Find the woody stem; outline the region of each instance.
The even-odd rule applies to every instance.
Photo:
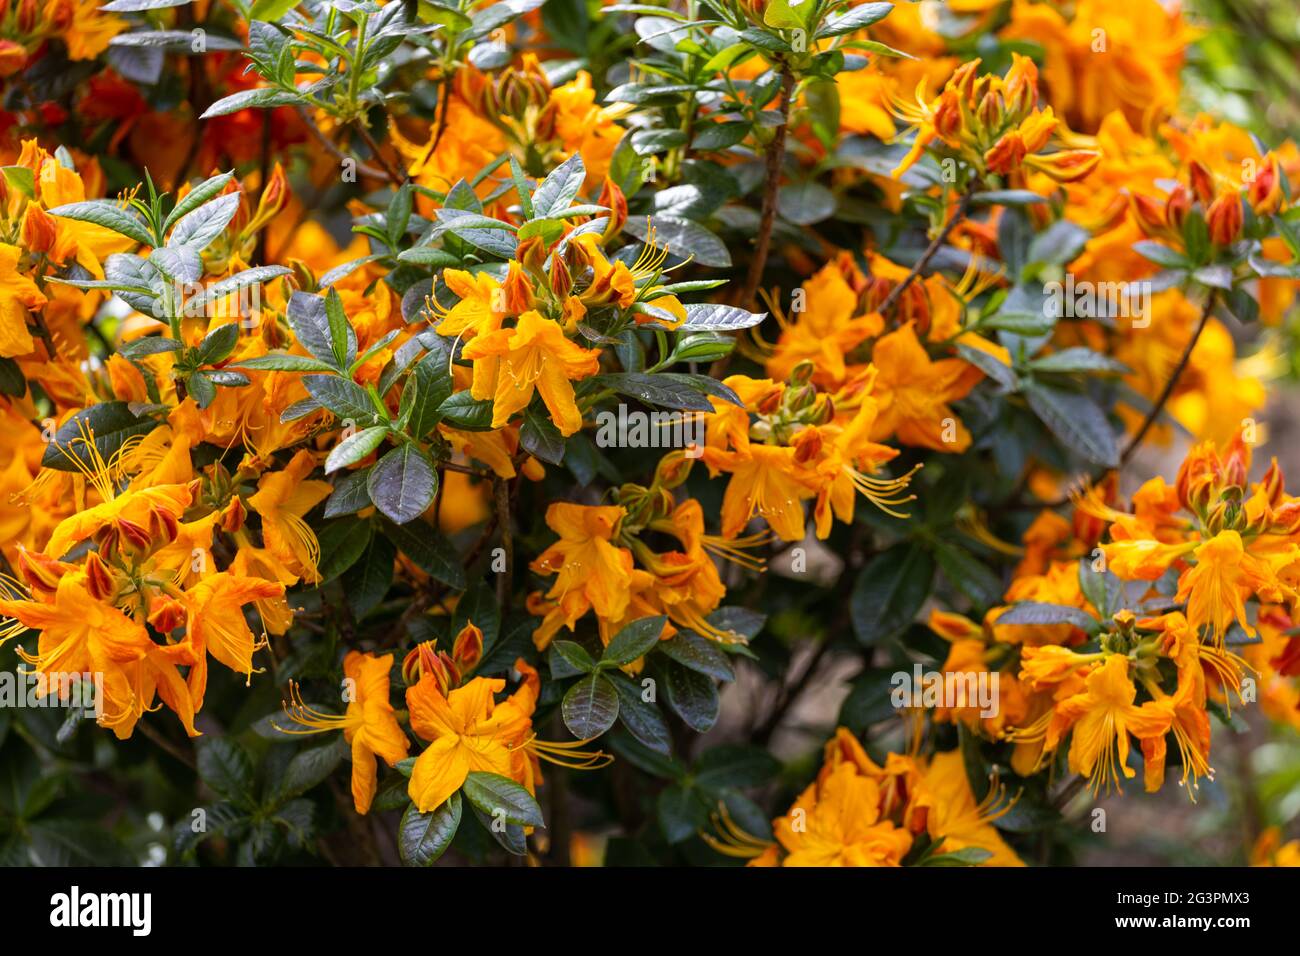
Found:
[[[1120,458],[1121,468],[1140,447],[1150,429],[1163,410],[1188,364],[1200,337],[1208,322],[1216,302],[1217,292],[1212,289],[1203,307],[1199,321],[1178,362],[1157,399],[1153,404],[1140,427],[1124,448]]]
[[[888,294],[877,310],[883,315],[892,307],[915,279],[919,277],[942,246],[958,223],[966,217],[971,201],[971,193],[967,192],[962,195],[954,212],[908,273]]]
[[[759,227],[753,254],[740,300],[742,305],[749,306],[753,304],[768,258],[775,221],[778,191],[785,154],[785,147],[792,103],[795,80],[788,64],[781,61],[781,122],[774,128],[772,141],[767,146],[765,158],[765,185],[762,201]]]

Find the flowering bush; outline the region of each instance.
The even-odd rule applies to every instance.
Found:
[[[1254,772],[1214,760],[1264,714],[1291,748],[1300,724],[1300,503],[1266,450],[1264,377],[1300,283],[1300,220],[1291,199],[1300,150],[1191,109],[1180,73],[1202,30],[1172,3],[1142,0],[904,2],[675,0],[607,5],[581,0],[0,0],[0,417],[0,638],[7,667],[0,719],[0,842],[6,862],[339,863],[503,862],[1009,866],[1076,861],[1119,809],[1182,786],[1185,802]],[[1221,859],[1294,864],[1300,852],[1279,828],[1298,807],[1257,800],[1246,842]],[[1163,479],[1153,448],[1187,449]]]

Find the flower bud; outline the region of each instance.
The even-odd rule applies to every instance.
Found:
[[[1209,230],[1211,241],[1218,246],[1230,245],[1240,237],[1243,224],[1243,215],[1241,199],[1237,193],[1226,193],[1213,201],[1206,212],[1206,220]]]

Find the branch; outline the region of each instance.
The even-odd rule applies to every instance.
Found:
[[[358,173],[374,179],[390,179],[389,174],[384,170],[363,163],[355,157],[341,149],[320,131],[308,115],[306,109],[300,106],[297,111],[304,124],[316,140],[338,159],[353,162]],[[399,184],[402,180],[396,180]]]
[[[775,128],[772,141],[767,145],[765,167],[765,184],[762,202],[759,229],[744,288],[740,297],[740,303],[745,306],[752,306],[766,266],[775,222],[777,196],[785,154],[785,146],[791,110],[795,80],[788,64],[782,60],[781,69],[781,111],[782,122]]]
[[[383,167],[387,176],[394,184],[401,185],[410,181],[409,173],[400,165],[394,166],[389,159],[385,156],[369,131],[363,118],[357,122],[356,127],[373,156]]]
[[[1200,337],[1208,322],[1216,302],[1217,292],[1212,290],[1204,304],[1198,324],[1169,379],[1138,430],[1127,444],[1120,458],[1120,468],[1124,465],[1140,447],[1148,432],[1162,412],[1187,366]]]
[[[962,195],[953,214],[923,253],[903,280],[890,291],[877,310],[882,315],[888,312],[910,285],[923,271],[945,242],[958,223],[966,217],[971,201],[971,193],[967,192]]]

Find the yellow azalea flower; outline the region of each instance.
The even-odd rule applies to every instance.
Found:
[[[878,371],[872,395],[878,405],[878,414],[870,437],[877,442],[894,435],[902,443],[942,452],[959,453],[970,447],[971,435],[946,403],[965,397],[974,385],[969,373],[970,366],[958,358],[932,361],[918,340],[912,323],[907,323],[899,329],[879,339],[872,350],[872,361]]]
[[[710,455],[710,462],[731,473],[722,504],[722,535],[731,539],[740,534],[755,515],[763,518],[774,533],[784,541],[801,541],[805,534],[804,500],[815,495],[816,477],[807,467],[796,461],[796,448],[750,443],[747,452],[721,452]]]
[[[1215,642],[1220,644],[1230,624],[1235,620],[1252,637],[1256,632],[1247,617],[1243,599],[1254,593],[1277,584],[1276,577],[1266,562],[1246,551],[1239,533],[1232,530],[1223,530],[1194,549],[1195,564],[1180,577],[1177,601],[1186,602],[1186,618],[1195,628],[1208,627]]]
[[[394,659],[392,654],[376,656],[351,650],[344,658],[344,673],[349,682],[348,707],[343,715],[324,714],[304,704],[296,686],[291,684],[291,700],[284,705],[285,712],[298,728],[276,728],[284,733],[307,734],[341,730],[352,751],[351,789],[357,814],[367,814],[376,791],[377,772],[375,758],[381,759],[391,767],[406,757],[411,744],[397,721],[390,699],[390,673]]]
[[[834,389],[843,384],[848,374],[847,357],[859,344],[883,331],[883,321],[877,313],[863,314],[859,308],[859,297],[850,284],[851,279],[862,280],[852,261],[840,259],[822,268],[801,286],[806,308],[795,314],[795,321],[783,324],[783,328],[766,366],[767,375],[776,380],[787,380],[797,365],[808,360],[813,364],[812,382],[823,388]]]
[[[882,789],[878,781],[860,771],[854,763],[841,763],[822,780],[809,786],[795,802],[787,815],[774,823],[775,836],[786,853],[781,865],[792,867],[818,866],[845,867],[898,866],[911,847],[912,837],[908,831],[881,817]]]
[[[30,277],[18,271],[17,266],[22,253],[19,247],[5,243],[0,243],[0,357],[14,357],[28,354],[34,349],[34,343],[28,328],[28,310],[40,309],[48,301]]]
[[[1196,542],[1169,544],[1150,539],[1116,540],[1102,545],[1109,570],[1117,576],[1126,580],[1158,580],[1172,564],[1192,552],[1196,546]]]
[[[232,670],[249,678],[254,671],[252,656],[261,647],[265,646],[265,635],[256,640],[246,620],[243,605],[255,601],[284,596],[284,586],[277,582],[241,577],[224,571],[199,580],[181,598],[187,612],[186,640],[194,660],[188,676],[188,683],[197,708],[201,708],[206,688],[207,676],[207,654],[211,655]]]
[[[521,315],[517,327],[477,336],[463,349],[463,356],[474,361],[473,397],[480,400],[492,398],[494,405],[492,428],[502,428],[515,413],[525,408],[537,390],[559,430],[566,437],[581,429],[582,416],[577,406],[571,382],[596,374],[600,351],[584,349],[566,338],[561,327],[532,310]]]
[[[505,688],[505,680],[479,677],[443,696],[433,674],[424,674],[416,685],[407,689],[406,695],[412,730],[430,744],[416,759],[409,785],[409,794],[420,812],[429,812],[440,806],[463,785],[470,772],[488,772],[518,780],[517,762],[525,757],[519,748],[531,730],[531,705],[526,708],[512,698],[496,705],[493,695]]]
[[[1071,771],[1088,776],[1094,793],[1118,785],[1120,771],[1128,779],[1136,774],[1128,764],[1131,733],[1141,739],[1164,735],[1169,730],[1169,713],[1150,702],[1135,706],[1136,689],[1129,675],[1129,659],[1122,654],[1112,654],[1086,677],[1086,690],[1066,699],[1058,705],[1047,729],[1046,750],[1054,750],[1066,731],[1073,730],[1068,759]]]
[[[305,479],[316,468],[316,460],[310,451],[305,449],[298,452],[283,469],[263,475],[258,484],[258,491],[248,498],[248,505],[262,517],[262,534],[267,549],[291,571],[310,583],[318,581],[319,544],[311,528],[302,517],[331,493],[334,487],[327,482]]]
[[[129,737],[138,718],[152,706],[155,695],[161,693],[165,702],[175,710],[191,735],[197,734],[192,725],[193,709],[188,691],[163,650],[150,639],[143,625],[91,595],[85,571],[69,571],[60,578],[50,603],[21,599],[0,600],[0,616],[12,619],[24,627],[40,631],[37,653],[31,654],[20,648],[19,655],[38,674],[100,674],[103,678],[102,714],[98,720],[101,726],[111,727],[119,738]],[[14,627],[0,629],[0,635],[13,635]]]
[[[79,481],[89,486],[100,499],[98,503],[69,515],[56,526],[44,550],[52,557],[59,558],[75,545],[106,529],[118,540],[123,540],[137,547],[144,547],[159,539],[169,540],[175,533],[178,521],[192,501],[193,490],[190,484],[167,485],[119,492],[118,487],[124,462],[139,442],[132,439],[122,445],[109,461],[105,461],[95,443],[93,431],[83,428],[82,434],[70,441],[67,447],[58,446],[65,460],[75,468]]]
[[[487,271],[474,274],[461,270],[448,268],[442,272],[444,283],[460,300],[449,309],[439,312],[440,319],[435,331],[444,336],[471,336],[497,331],[505,318],[514,313],[506,308],[507,298],[504,287]]]
[[[533,633],[539,648],[544,648],[562,624],[572,630],[578,620],[591,608],[602,619],[622,620],[627,609],[633,562],[631,551],[613,544],[626,511],[619,506],[588,506],[559,502],[549,506],[545,518],[547,526],[561,537],[532,562],[531,569],[540,574],[558,574],[546,598],[559,603]]]
[[[984,865],[1018,867],[1024,864],[995,828],[992,822],[1011,809],[1012,804],[1003,800],[1003,787],[991,786],[989,795],[984,802],[977,803],[972,792],[961,751],[954,750],[934,754],[928,763],[909,808],[909,814],[919,809],[925,809],[925,828],[933,839],[942,841],[939,853],[949,853],[968,848],[983,849],[991,854]]]
[[[915,470],[898,479],[873,477],[879,467],[897,456],[898,450],[870,441],[870,434],[876,420],[877,406],[873,399],[866,397],[848,423],[823,426],[816,432],[810,429],[796,437],[796,445],[805,433],[819,433],[820,456],[814,468],[822,481],[814,508],[818,538],[828,538],[832,525],[832,514],[842,522],[851,525],[854,519],[856,496],[860,492],[875,506],[896,517],[907,517],[894,508],[916,498],[902,494]]]

